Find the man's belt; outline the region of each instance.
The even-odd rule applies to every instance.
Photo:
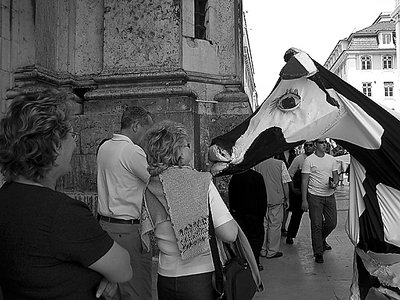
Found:
[[[127,224],[140,224],[140,220],[138,219],[129,219],[131,220],[120,219],[98,215],[97,218],[99,220],[105,221],[110,223]]]

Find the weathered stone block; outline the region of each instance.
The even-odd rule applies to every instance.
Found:
[[[155,69],[177,67],[180,65],[180,1],[166,0],[145,0],[141,1],[121,0],[106,0],[104,8],[104,66],[108,71],[125,69],[134,70]]]
[[[199,72],[214,74],[219,74],[218,47],[216,44],[212,44],[210,41],[192,38],[193,37],[183,37],[183,42],[182,46],[183,50],[183,67],[185,70]]]
[[[10,0],[5,0],[7,1],[2,1],[1,9],[0,14],[1,12],[1,19],[0,17],[1,24],[1,28],[0,26],[1,32],[1,37],[3,37],[5,39],[10,40],[11,36],[10,19],[11,13]]]
[[[61,178],[57,184],[57,189],[66,192],[85,192],[93,193],[97,192],[97,184],[96,179],[97,173],[96,156],[93,154],[79,155],[75,154],[72,158],[71,164],[72,168],[71,172]]]
[[[74,35],[76,52],[74,56],[74,66],[75,74],[79,75],[92,74],[96,74],[102,72],[103,62],[103,16],[104,10],[103,1],[95,0],[78,0],[76,3],[76,29]]]
[[[107,138],[111,138],[113,133],[120,131],[120,115],[116,114],[91,114],[89,115],[75,116],[73,123],[74,130],[80,134],[79,140],[77,144],[77,154],[95,154],[98,146],[103,139]]]
[[[11,44],[10,40],[4,39],[6,38],[2,38],[0,39],[1,55],[1,69],[5,71],[10,72],[11,68],[11,56],[10,58],[11,50]]]
[[[58,26],[57,27],[58,10],[57,12],[58,1],[48,0],[36,1],[36,7],[35,26],[37,31],[42,34],[36,35],[36,64],[41,66],[50,70],[57,70],[57,40],[58,36],[57,32]],[[58,43],[62,43],[59,40]]]
[[[67,192],[66,194],[70,197],[83,202],[86,203],[91,210],[94,216],[97,216],[98,198],[98,197],[97,193],[83,193],[75,192],[71,193]]]
[[[34,24],[35,10],[35,6],[33,1],[13,1],[13,8],[11,36],[11,54],[11,64],[12,70],[15,70],[16,68],[35,64],[35,28]]]

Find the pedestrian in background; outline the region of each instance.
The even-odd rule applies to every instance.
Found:
[[[255,170],[263,176],[267,194],[267,211],[264,220],[265,234],[264,241],[260,255],[269,259],[280,257],[284,254],[278,250],[280,250],[280,243],[283,214],[284,210],[288,208],[289,188],[288,184],[291,180],[284,162],[271,157],[268,159],[255,166]]]
[[[307,157],[304,162],[302,169],[302,207],[304,211],[309,210],[309,215],[311,223],[311,234],[313,251],[316,263],[324,263],[323,252],[332,249],[330,245],[326,242],[326,239],[336,226],[337,220],[336,202],[334,192],[338,182],[338,176],[336,159],[332,156],[326,153],[327,142],[321,138],[314,141],[315,152]]]
[[[290,192],[289,204],[289,209],[291,212],[290,222],[289,223],[286,241],[287,244],[294,244],[293,240],[297,235],[301,221],[303,213],[302,205],[301,182],[301,172],[303,164],[306,158],[314,152],[314,145],[313,141],[308,141],[303,144],[304,152],[295,157],[293,161],[288,170],[290,176],[292,180],[289,184]]]
[[[172,299],[177,300],[211,300],[216,299],[216,294],[212,284],[212,278],[214,269],[209,242],[208,218],[210,206],[216,237],[226,242],[235,242],[238,232],[238,228],[212,181],[212,175],[208,172],[199,172],[193,169],[190,165],[193,155],[188,133],[182,124],[164,120],[148,131],[145,137],[144,146],[147,156],[151,177],[145,192],[141,232],[144,245],[150,251],[150,234],[154,232],[159,251],[158,277],[157,282],[158,300]]]
[[[245,172],[233,175],[229,183],[229,208],[232,215],[244,232],[250,244],[260,271],[262,271],[263,267],[259,259],[260,253],[264,240],[265,231],[264,230],[263,221],[266,214],[267,204],[267,197],[266,190],[263,178],[261,174],[251,169],[245,170]]]
[[[54,91],[33,96],[24,95],[14,99],[6,115],[0,122],[0,168],[6,180],[0,191],[0,283],[5,299],[95,299],[112,294],[116,287],[114,282],[124,282],[131,278],[132,272],[127,251],[111,239],[108,234],[101,229],[87,205],[55,190],[57,180],[71,170],[71,158],[76,145],[77,134],[73,130],[70,119],[74,101],[66,94],[58,93]]]
[[[119,284],[115,299],[132,300],[151,300],[152,296],[152,258],[151,253],[146,253],[142,251],[140,235],[139,231],[140,227],[141,209],[144,190],[150,176],[147,170],[146,154],[139,145],[146,130],[153,124],[151,113],[140,107],[127,107],[121,118],[121,133],[115,133],[111,139],[104,141],[98,149],[97,158],[98,219],[101,226],[116,241],[129,252],[132,268],[134,272],[132,279],[128,282]]]
[[[285,164],[288,169],[289,167],[296,156],[296,152],[295,148],[292,148],[292,149],[282,152],[275,156],[276,159],[282,160]],[[284,212],[283,216],[281,232],[282,236],[287,236],[287,233],[286,226],[289,214],[289,209],[285,209]],[[290,198],[289,200],[290,203]],[[290,193],[289,196],[290,197]]]

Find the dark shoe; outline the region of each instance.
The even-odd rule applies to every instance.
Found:
[[[283,236],[287,236],[287,230],[283,229],[281,229],[281,235]]]
[[[318,263],[324,263],[323,255],[321,254],[315,254],[315,262]]]
[[[263,271],[264,269],[262,265],[261,264],[260,262],[258,265],[258,269],[259,271]]]
[[[274,256],[268,257],[268,256],[265,258],[269,259],[281,257],[283,256],[283,253],[282,252],[278,252],[273,255]]]
[[[262,257],[266,257],[267,252],[266,254],[266,252],[267,251],[262,249],[260,252],[260,256]]]
[[[328,250],[332,250],[332,247],[325,241],[323,244],[323,249],[324,251]]]
[[[287,237],[286,240],[286,244],[290,244],[290,245],[294,243],[293,238],[289,237]]]

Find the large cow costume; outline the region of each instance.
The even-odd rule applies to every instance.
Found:
[[[394,299],[400,299],[400,122],[397,114],[382,107],[310,58],[305,52],[292,48],[285,53],[286,64],[281,71],[279,79],[271,93],[260,107],[246,120],[231,131],[214,139],[209,151],[209,159],[215,163],[212,169],[218,175],[228,175],[250,168],[269,157],[310,140],[322,137],[330,137],[350,152],[351,156],[350,177],[350,204],[347,230],[350,238],[355,247],[353,278],[351,289],[351,299],[365,299],[372,287],[378,291]]]

